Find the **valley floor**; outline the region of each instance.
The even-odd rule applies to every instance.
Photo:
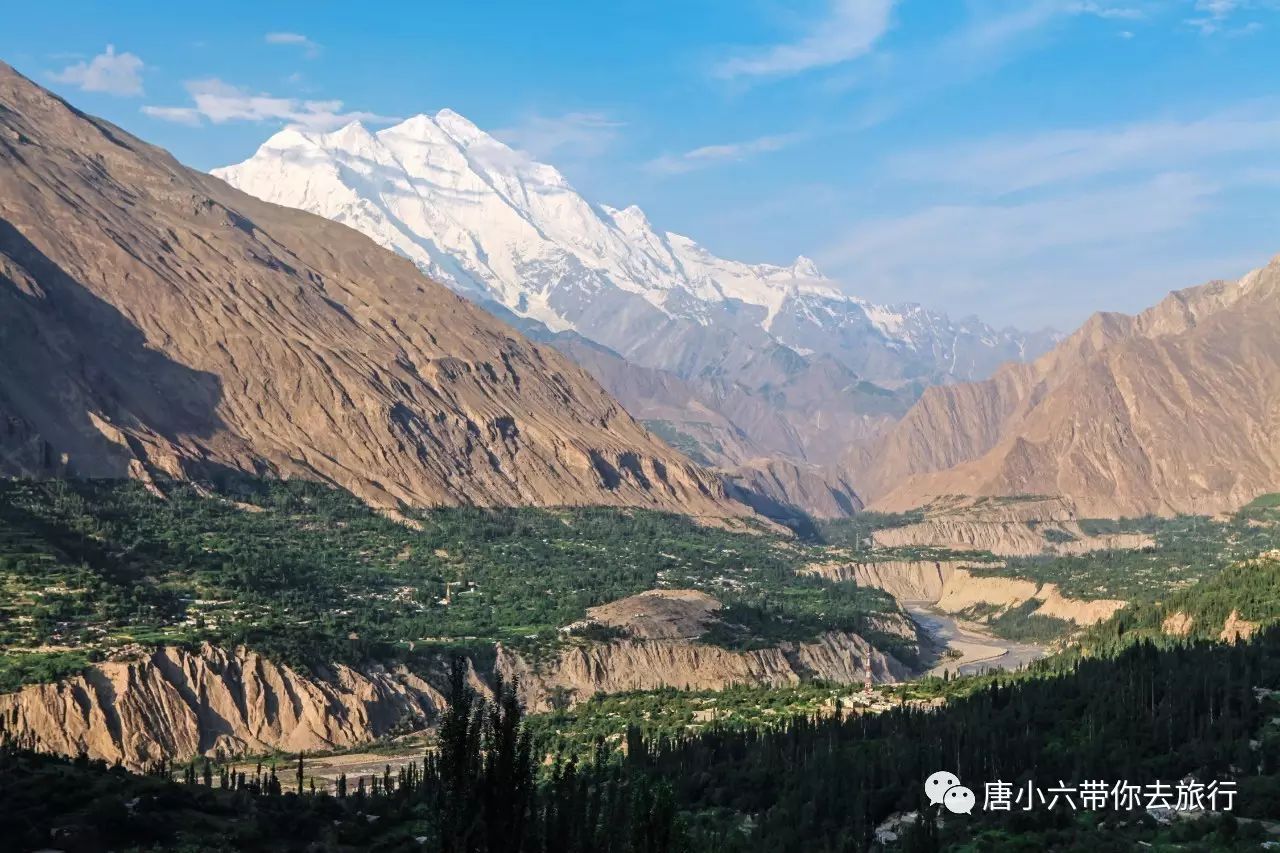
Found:
[[[935,658],[931,667],[923,674],[929,676],[968,675],[990,670],[1016,670],[1047,655],[1049,650],[1044,646],[998,638],[983,626],[975,622],[959,619],[928,604],[903,601],[903,607],[935,646]]]

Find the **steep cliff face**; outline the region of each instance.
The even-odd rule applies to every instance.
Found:
[[[446,706],[447,663],[442,659],[427,678],[400,668],[330,666],[307,675],[243,649],[225,650],[207,645],[194,652],[168,647],[132,659],[94,665],[78,676],[53,684],[33,685],[0,697],[0,721],[6,734],[40,750],[72,756],[82,753],[140,771],[159,758],[185,760],[191,757],[330,750],[363,744],[385,736],[421,730],[433,724]],[[506,679],[519,679],[522,700],[530,711],[545,711],[561,700],[584,701],[597,693],[659,688],[718,689],[738,684],[786,685],[813,678],[846,683],[862,683],[868,664],[875,682],[896,681],[911,676],[908,668],[855,634],[829,633],[810,643],[789,643],[759,651],[739,652],[679,639],[630,639],[568,648],[549,661],[533,662],[507,648],[499,648],[494,670]],[[489,674],[470,669],[471,687],[489,695]]]
[[[291,752],[325,750],[356,745],[394,732],[421,728],[434,720],[446,703],[437,685],[409,672],[372,668],[361,670],[335,664],[308,676],[243,649],[228,651],[206,645],[195,653],[167,647],[133,660],[102,663],[89,668],[84,674],[59,683],[29,686],[16,693],[0,695],[0,716],[6,732],[42,750],[74,756],[80,752],[138,770],[161,758],[185,759],[195,755],[234,755],[282,750]],[[442,673],[438,683],[448,683]]]
[[[605,693],[673,687],[681,689],[722,689],[735,685],[785,686],[816,678],[837,683],[863,683],[869,662],[872,679],[877,683],[900,681],[912,675],[907,667],[892,656],[879,651],[855,633],[830,632],[810,643],[785,643],[775,648],[739,652],[711,645],[670,640],[625,640],[570,649],[551,661],[536,665],[503,649],[499,655],[499,670],[520,681],[523,702],[533,711],[548,711],[557,695],[581,702],[598,692]]]
[[[1011,365],[986,382],[930,389],[904,419],[872,449],[852,458],[858,488],[876,509],[918,507],[941,495],[1059,495],[1071,498],[1082,516],[1140,515],[1146,513],[1212,513],[1232,508],[1280,486],[1280,295],[1279,261],[1234,283],[1218,282],[1175,293],[1140,316],[1098,315],[1033,365]]]
[[[1064,597],[1055,583],[1041,584],[1031,580],[975,574],[971,569],[974,564],[956,561],[882,561],[861,563],[826,563],[810,566],[810,571],[833,580],[854,581],[860,585],[882,589],[901,601],[929,604],[949,613],[960,613],[976,606],[1015,607],[1031,600],[1040,602],[1034,613],[1086,625],[1105,620],[1125,605],[1124,601],[1103,599],[1083,600]]]
[[[430,728],[446,705],[449,662],[444,656],[423,662],[412,672],[402,667],[334,665],[303,673],[242,648],[224,650],[207,644],[195,651],[169,647],[147,652],[137,649],[56,684],[33,685],[0,697],[0,722],[6,734],[41,750],[70,755],[82,753],[140,770],[160,758],[183,760],[200,755],[236,756],[274,751],[323,751],[363,744],[385,736]],[[828,632],[809,642],[793,642],[751,651],[736,651],[698,641],[719,618],[721,602],[697,590],[662,589],[645,592],[589,609],[586,619],[565,630],[591,623],[617,630],[618,639],[606,642],[571,641],[552,657],[532,659],[501,645],[487,664],[468,663],[470,685],[482,695],[491,695],[494,676],[517,681],[527,710],[544,711],[562,703],[582,702],[598,693],[660,688],[720,689],[733,685],[787,685],[814,678],[840,683],[899,681],[912,675],[908,667],[854,633]],[[887,613],[872,623],[878,632],[915,643],[915,628],[903,613]]]
[[[738,684],[780,686],[815,678],[838,683],[861,683],[868,674],[877,682],[901,680],[910,676],[910,670],[891,655],[878,650],[856,633],[830,631],[809,642],[791,642],[753,651],[737,651],[697,641],[720,620],[721,602],[698,590],[655,589],[589,609],[586,622],[615,629],[623,636],[617,640],[565,648],[552,660],[529,661],[506,649],[500,649],[496,668],[506,679],[518,679],[527,708],[547,711],[555,700],[583,701],[595,694],[672,687],[684,689],[721,689]],[[880,615],[874,627],[883,634],[895,634],[912,645],[917,641],[914,626],[902,612]]]
[[[726,499],[717,480],[651,436],[582,370],[555,352],[532,344],[482,311],[419,273],[412,264],[341,224],[257,200],[176,162],[168,154],[81,113],[0,63],[0,364],[0,474],[106,476],[195,476],[227,469],[329,480],[376,504],[594,504],[651,506],[720,517],[746,511]]]
[[[1154,544],[1152,537],[1144,534],[1106,534],[1092,535],[1083,531],[1071,502],[1058,498],[1004,500],[956,498],[934,501],[924,508],[920,522],[879,530],[873,534],[873,542],[879,547],[929,547],[990,552],[999,556],[1026,556],[1050,553],[1062,555],[1087,553],[1106,549],[1127,550],[1143,548]]]

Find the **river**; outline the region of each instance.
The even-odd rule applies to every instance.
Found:
[[[983,627],[972,622],[959,620],[924,603],[916,602],[902,602],[902,606],[940,649],[949,649],[959,653],[959,657],[946,657],[940,653],[934,666],[926,674],[939,676],[945,673],[968,675],[994,669],[1010,670],[1019,668],[1046,655],[1048,650],[1042,646],[1000,639],[987,632]]]

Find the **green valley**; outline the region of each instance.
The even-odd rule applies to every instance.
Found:
[[[795,574],[817,551],[760,530],[724,530],[663,513],[604,509],[448,509],[408,512],[398,521],[374,511],[345,493],[311,483],[240,480],[218,487],[173,483],[150,489],[136,482],[0,482],[0,684],[6,689],[68,673],[125,645],[216,643],[247,646],[304,669],[318,662],[404,659],[447,648],[485,649],[498,641],[538,655],[576,640],[561,628],[582,619],[588,608],[654,588],[703,590],[724,603],[724,626],[706,639],[735,648],[754,648],[789,640],[809,640],[829,630],[860,632],[910,661],[915,639],[880,632],[875,616],[901,613],[893,599],[880,591]]]

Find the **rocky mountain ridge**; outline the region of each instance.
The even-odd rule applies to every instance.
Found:
[[[654,438],[580,369],[560,355],[529,341],[357,232],[319,217],[263,202],[178,163],[166,153],[79,111],[0,63],[0,363],[0,475],[201,477],[229,470],[326,480],[381,506],[450,504],[629,505],[721,516],[744,514],[716,479]]]
[[[355,227],[504,319],[508,313],[523,322],[522,329],[572,355],[642,420],[682,398],[695,397],[702,414],[665,418],[697,442],[698,451],[717,465],[737,465],[743,460],[717,451],[726,443],[706,434],[706,413],[755,445],[747,456],[783,456],[800,463],[831,465],[838,461],[852,441],[876,434],[904,413],[925,383],[984,377],[1006,360],[1034,357],[1054,342],[1054,334],[996,330],[973,318],[957,321],[917,305],[884,306],[847,296],[806,257],[785,266],[743,263],[718,257],[688,237],[656,229],[640,209],[597,206],[580,195],[559,171],[515,151],[453,111],[445,110],[372,132],[357,123],[328,134],[287,129],[270,138],[246,161],[213,173],[266,200],[310,211]]]
[[[856,451],[848,460],[860,492],[875,509],[919,507],[947,495],[1044,495],[1070,498],[1081,517],[1216,512],[1235,508],[1280,486],[1280,265],[1280,259],[1233,282],[1216,282],[1177,292],[1140,315],[1099,314],[1033,364],[1008,364],[987,381],[929,388],[907,415],[873,446]]]
[[[609,347],[635,363],[692,376],[720,358],[714,352],[664,346],[698,331],[718,337],[720,328],[785,346],[802,356],[821,352],[874,381],[934,374],[960,379],[984,376],[1005,360],[1027,357],[1045,342],[1041,336],[994,329],[973,318],[957,322],[917,305],[885,306],[846,296],[806,257],[786,266],[745,263],[719,258],[688,237],[655,229],[638,206],[617,209],[593,204],[582,197],[559,171],[507,146],[447,108],[372,133],[358,121],[329,134],[286,129],[269,138],[248,161],[213,171],[233,185],[273,202],[304,209],[350,225],[415,261],[425,271],[463,293],[492,300],[555,331],[572,330]]]

